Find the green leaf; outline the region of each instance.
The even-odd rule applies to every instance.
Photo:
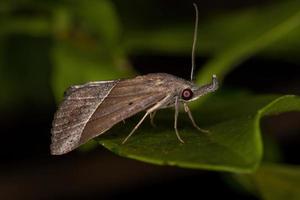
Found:
[[[265,200],[281,200],[285,199],[292,200],[296,200],[300,199],[300,167],[298,166],[281,165],[275,164],[263,164],[254,175],[254,180],[256,184],[258,189]]]
[[[262,157],[262,145],[259,124],[261,117],[294,110],[300,111],[300,97],[290,95],[281,97],[275,96],[256,96],[243,94],[227,95],[222,95],[212,96],[204,102],[201,108],[193,112],[197,122],[201,122],[199,125],[210,130],[210,134],[208,135],[198,132],[191,124],[187,118],[182,116],[179,121],[179,130],[181,135],[185,141],[185,144],[181,144],[177,139],[173,127],[173,122],[174,114],[167,111],[158,113],[157,128],[152,128],[145,122],[146,126],[140,127],[136,134],[124,145],[120,145],[122,141],[130,131],[134,124],[132,120],[125,125],[121,124],[111,130],[105,135],[99,137],[99,142],[108,149],[122,156],[160,165],[173,165],[188,168],[231,171],[232,172],[250,172],[256,169],[259,164]]]

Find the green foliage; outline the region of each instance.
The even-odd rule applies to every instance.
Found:
[[[279,200],[288,199],[295,200],[299,199],[300,195],[299,187],[300,185],[300,170],[299,166],[288,165],[278,164],[267,162],[263,162],[257,170],[257,171],[251,174],[234,174],[234,178],[249,192],[261,197],[262,199],[269,200]]]
[[[199,42],[197,53],[203,55],[218,55],[240,44],[257,43],[252,41],[268,33],[271,37],[266,36],[268,41],[261,40],[262,50],[261,54],[271,56],[276,55],[283,59],[288,57],[294,55],[293,59],[298,59],[298,53],[300,45],[298,37],[300,32],[299,21],[299,11],[300,1],[289,0],[282,2],[275,2],[271,5],[267,4],[260,7],[252,7],[214,15],[206,19],[200,19],[198,34]],[[147,51],[156,51],[170,53],[190,54],[192,41],[193,23],[187,24],[177,24],[173,25],[165,24],[154,29],[132,29],[128,30],[124,27],[127,33],[126,37],[125,46],[128,51],[136,53]],[[276,31],[275,27],[282,29]],[[253,45],[258,46],[259,44]]]
[[[279,22],[273,27],[271,27],[258,35],[254,34],[254,36],[249,40],[246,39],[241,41],[238,40],[222,51],[216,54],[214,59],[207,63],[202,69],[197,78],[199,83],[209,81],[211,77],[211,74],[217,74],[221,79],[240,63],[254,54],[259,52],[263,49],[267,47],[281,39],[285,37],[291,32],[300,26],[300,10],[298,10],[290,16]]]
[[[281,199],[298,200],[300,197],[300,192],[299,188],[300,184],[300,170],[299,166],[268,164],[263,164],[258,170],[252,177],[263,199],[268,200],[283,200]]]
[[[277,114],[293,110],[300,110],[300,98],[295,96],[262,96],[244,95],[216,95],[211,97],[194,113],[196,117],[197,121],[201,122],[201,126],[211,130],[209,135],[199,132],[192,126],[188,119],[180,120],[181,134],[186,143],[182,144],[178,141],[173,128],[172,123],[166,123],[166,118],[173,119],[173,113],[165,113],[164,120],[157,119],[158,128],[141,128],[125,145],[121,145],[122,140],[124,139],[134,125],[130,119],[130,123],[126,123],[126,129],[122,124],[118,129],[114,129],[103,136],[99,137],[100,143],[110,150],[123,156],[161,165],[174,165],[184,167],[202,169],[231,171],[232,172],[250,172],[255,170],[260,162],[262,155],[262,148],[259,123],[261,118],[265,116]]]

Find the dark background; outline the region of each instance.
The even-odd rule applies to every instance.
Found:
[[[1,78],[4,83],[10,83],[7,90],[2,90],[0,95],[3,101],[1,105],[0,119],[1,123],[0,162],[0,199],[18,199],[89,198],[145,198],[149,199],[160,198],[189,198],[216,199],[222,197],[233,199],[258,199],[253,195],[249,194],[228,179],[221,173],[152,165],[120,157],[99,146],[94,150],[87,152],[74,151],[62,156],[51,156],[49,151],[51,122],[57,106],[51,87],[52,64],[48,54],[53,43],[53,37],[36,37],[23,34],[12,34],[0,40],[3,47],[1,51]],[[256,93],[300,94],[300,67],[299,62],[289,62],[279,59],[266,59],[257,55],[242,63],[225,78],[222,88],[243,88]],[[187,12],[191,6],[191,1],[152,1],[151,6],[143,5],[143,1],[116,1],[117,9],[122,16],[129,16],[133,12],[143,15],[144,19],[149,19],[154,24],[145,24],[148,28],[164,21],[177,20],[190,20],[193,16],[193,12]],[[263,131],[278,142],[284,161],[291,164],[300,164],[298,153],[300,124],[300,113],[290,113],[277,117],[265,119],[262,124]],[[153,72],[165,72],[183,77],[188,79],[190,71],[182,66],[190,66],[190,55],[172,55],[153,52],[129,55],[129,59],[136,70],[142,74]],[[197,2],[201,9],[200,17],[226,10],[232,10],[272,3],[271,0],[239,1],[212,0]],[[42,9],[35,8],[34,4],[16,3],[16,10],[10,15],[27,15],[45,14]],[[203,65],[210,57],[197,57],[197,66]],[[123,26],[134,25],[122,18]],[[152,9],[154,4],[156,9]]]

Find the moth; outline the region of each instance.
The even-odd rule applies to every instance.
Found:
[[[55,114],[51,130],[52,136],[52,142],[50,147],[52,155],[59,155],[67,153],[71,151],[95,137],[101,135],[118,123],[142,111],[146,111],[146,113],[123,141],[123,145],[128,139],[135,132],[148,115],[153,125],[153,119],[157,110],[171,107],[175,107],[174,123],[174,127],[176,135],[179,141],[184,143],[178,132],[177,125],[177,121],[180,104],[183,104],[185,112],[187,113],[194,127],[203,132],[209,132],[200,128],[196,123],[189,108],[187,103],[196,100],[202,96],[214,91],[218,89],[218,81],[215,74],[212,77],[212,82],[199,87],[193,81],[193,72],[195,64],[195,47],[197,39],[198,17],[198,7],[194,4],[196,15],[194,37],[192,51],[192,59],[191,82],[166,73],[154,73],[140,76],[130,79],[122,79],[116,80],[91,82],[81,85],[72,86],[66,90],[64,99]]]

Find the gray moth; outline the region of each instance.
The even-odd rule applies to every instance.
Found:
[[[194,127],[203,132],[209,132],[200,128],[196,123],[189,108],[187,103],[195,100],[206,94],[214,91],[218,89],[218,81],[215,74],[212,77],[212,82],[199,87],[192,81],[195,58],[194,54],[197,35],[198,17],[198,10],[196,4],[194,5],[196,12],[196,18],[193,47],[192,52],[192,59],[191,82],[166,73],[156,73],[140,76],[130,79],[91,82],[81,85],[72,86],[65,92],[65,96],[56,113],[53,120],[51,132],[52,135],[50,148],[53,155],[59,155],[67,153],[73,150],[91,139],[104,133],[118,123],[142,111],[146,111],[143,117],[123,141],[124,144],[128,139],[138,128],[148,115],[153,123],[153,118],[157,110],[170,107],[175,107],[174,124],[175,132],[177,137],[180,142],[184,143],[177,130],[177,121],[179,110],[179,105],[183,104],[185,112],[187,113]]]

